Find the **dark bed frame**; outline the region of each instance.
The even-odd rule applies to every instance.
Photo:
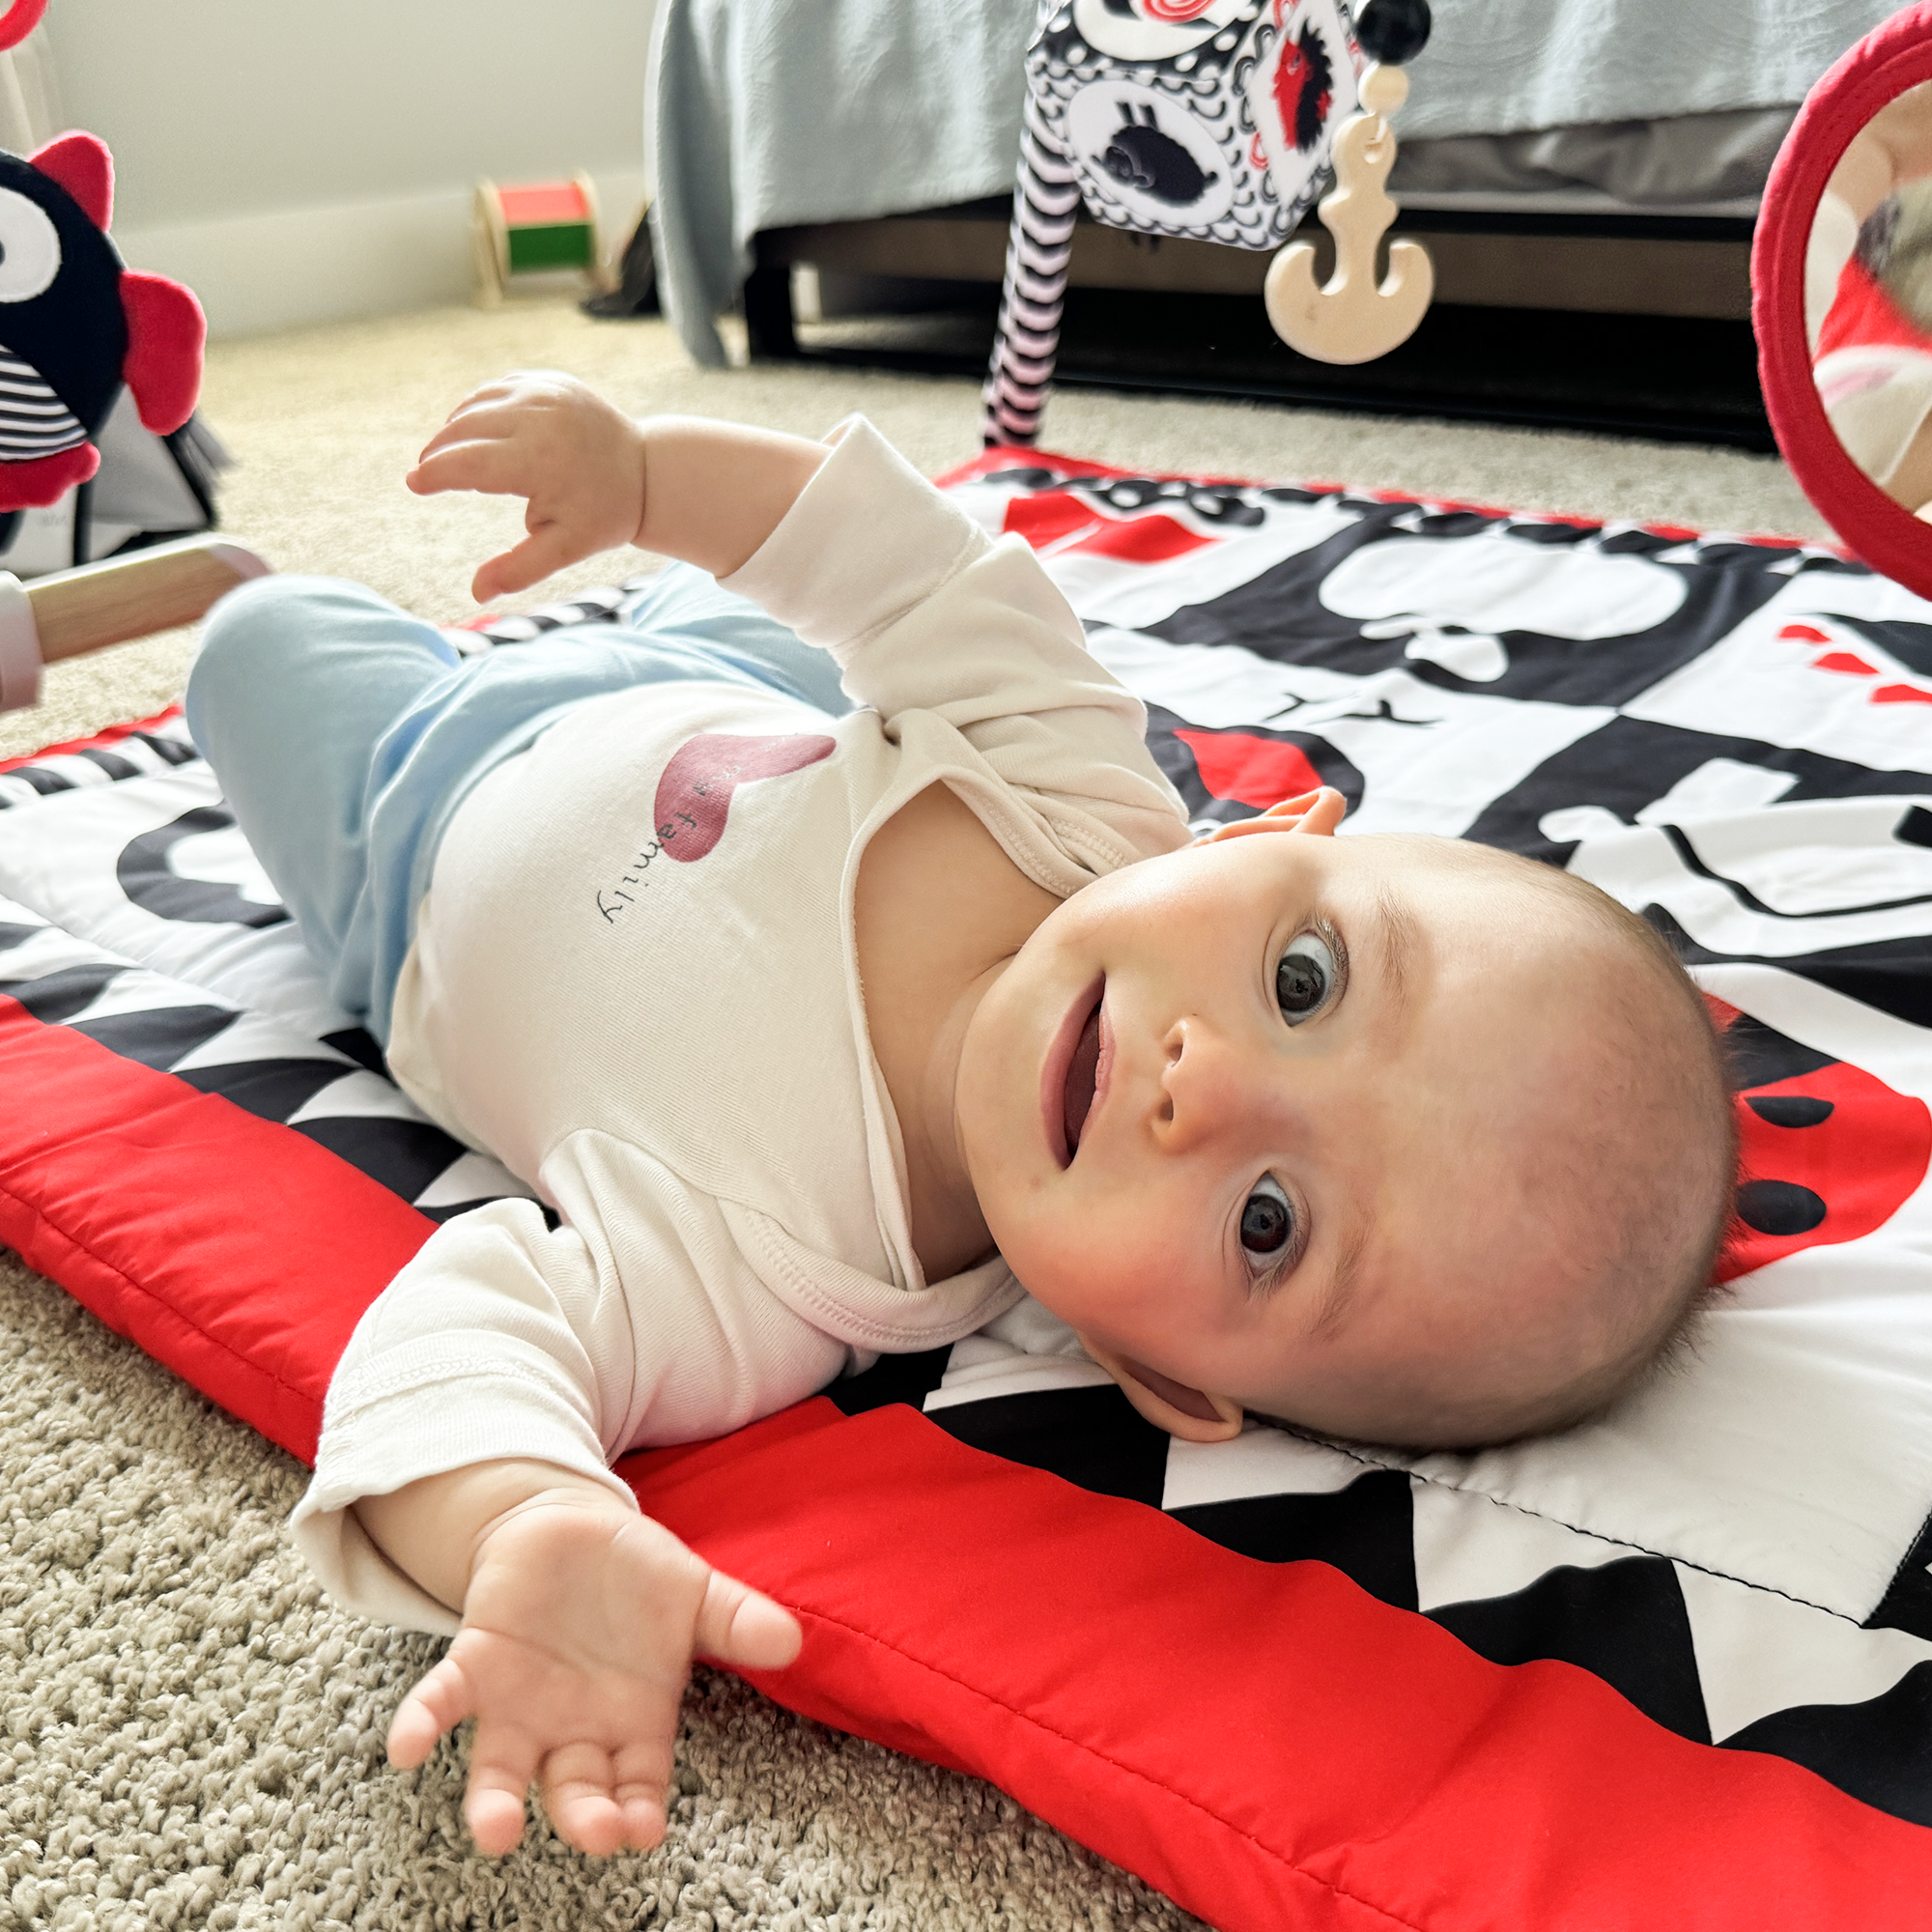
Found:
[[[1074,240],[1058,383],[1574,429],[1774,450],[1758,384],[1749,316],[1751,219],[1740,216],[1480,211],[1407,207],[1391,232],[1424,240],[1435,262],[1436,300],[1415,336],[1384,359],[1349,369],[1315,362],[1291,352],[1268,328],[1259,298],[1270,256],[1207,242],[1138,236],[1082,218]],[[1011,203],[1005,197],[871,219],[772,230],[759,235],[743,299],[752,356],[965,376],[983,375],[992,344]],[[872,313],[800,324],[793,296],[797,270],[860,289]]]

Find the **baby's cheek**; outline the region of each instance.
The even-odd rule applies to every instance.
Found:
[[[1103,1296],[1107,1270],[1101,1244],[1089,1235],[1084,1237],[1076,1216],[1067,1214],[1041,1190],[1004,1227],[992,1211],[987,1214],[988,1224],[1003,1256],[1030,1294],[1073,1325],[1079,1326]]]
[[[1176,1242],[1152,1219],[1091,1208],[1056,1217],[1034,1245],[1034,1277],[1015,1264],[1015,1272],[1034,1295],[1070,1324],[1107,1346],[1150,1359],[1166,1359],[1176,1347],[1203,1330],[1201,1268],[1186,1266]]]

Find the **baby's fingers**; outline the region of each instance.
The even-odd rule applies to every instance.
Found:
[[[754,1668],[781,1668],[795,1661],[802,1646],[802,1631],[796,1619],[777,1603],[720,1572],[711,1571],[694,1633],[694,1651],[724,1663]]]
[[[567,535],[561,523],[547,523],[509,551],[493,557],[476,571],[472,582],[472,594],[478,604],[520,591],[576,561],[587,554]]]
[[[669,1750],[642,1747],[620,1752],[615,1760],[600,1747],[581,1743],[552,1751],[544,1765],[544,1803],[554,1825],[568,1844],[594,1856],[607,1856],[622,1848],[649,1851],[662,1841],[667,1828],[666,1783]]]
[[[479,1724],[472,1746],[470,1768],[464,1804],[465,1821],[477,1847],[487,1856],[497,1858],[515,1847],[523,1835],[526,1822],[526,1795],[538,1768],[539,1752],[534,1739],[521,1728]]]
[[[473,1715],[476,1707],[471,1686],[461,1667],[446,1658],[412,1688],[396,1713],[387,1735],[386,1746],[389,1762],[400,1769],[413,1769],[425,1762],[441,1735]]]
[[[426,447],[414,468],[405,474],[405,485],[414,494],[427,495],[458,490],[488,494],[524,495],[524,467],[510,442],[498,439],[468,437]]]

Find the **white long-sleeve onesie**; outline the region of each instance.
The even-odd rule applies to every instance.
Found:
[[[481,1460],[536,1458],[623,1489],[608,1463],[630,1449],[710,1437],[786,1406],[878,1354],[955,1341],[1012,1303],[1021,1290],[999,1260],[927,1285],[911,1244],[898,1126],[868,1039],[853,933],[854,880],[870,835],[930,783],[949,784],[1027,876],[1060,897],[1118,867],[1186,843],[1185,810],[1145,749],[1143,708],[1088,655],[1078,620],[1018,536],[994,542],[856,418],[766,544],[727,582],[836,659],[858,710],[835,721],[780,694],[711,682],[659,684],[584,702],[477,783],[448,825],[398,989],[389,1061],[398,1080],[434,1119],[528,1181],[558,1220],[519,1200],[473,1209],[439,1229],[359,1321],[329,1388],[314,1479],[293,1520],[297,1543],[332,1596],[365,1615],[443,1633],[457,1621],[384,1558],[353,1513],[356,1499]]]

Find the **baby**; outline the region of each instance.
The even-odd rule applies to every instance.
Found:
[[[1695,989],[1649,925],[1567,873],[1450,838],[1334,836],[1344,801],[1322,789],[1199,839],[1145,747],[1143,709],[1087,655],[1079,623],[1020,538],[992,542],[857,418],[822,444],[716,422],[627,418],[568,378],[523,374],[478,391],[428,444],[409,486],[524,497],[528,538],[476,573],[483,600],[624,542],[677,557],[618,627],[599,626],[462,661],[439,633],[350,584],[274,578],[238,591],[213,615],[186,696],[190,725],[337,997],[384,1041],[396,1078],[430,1115],[536,1192],[450,1216],[361,1320],[335,1376],[297,1540],[333,1596],[366,1614],[456,1635],[393,1720],[390,1758],[410,1767],[474,1715],[467,1821],[486,1853],[516,1843],[534,1777],[562,1836],[594,1853],[661,1839],[680,1693],[694,1652],[749,1667],[782,1667],[802,1641],[794,1618],[645,1520],[608,1463],[628,1449],[715,1436],[874,1360],[960,1338],[1030,1293],[1065,1321],[1150,1421],[1189,1441],[1233,1437],[1249,1411],[1345,1436],[1459,1447],[1563,1426],[1603,1407],[1667,1348],[1710,1279],[1735,1180],[1731,1111],[1717,1040]]]

